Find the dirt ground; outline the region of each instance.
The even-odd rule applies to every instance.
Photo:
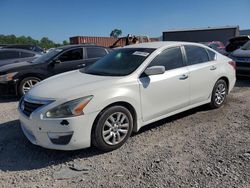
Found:
[[[18,119],[17,109],[17,101],[14,99],[0,99],[0,187],[127,187],[217,187],[240,187],[250,187],[250,79],[244,79],[237,82],[236,86],[228,98],[228,102],[222,108],[214,110],[210,110],[207,106],[203,106],[160,121],[152,124],[144,128],[138,133],[133,135],[124,146],[115,151],[107,153],[102,153],[93,148],[83,150],[66,152],[49,150],[33,145],[25,138],[21,131]]]

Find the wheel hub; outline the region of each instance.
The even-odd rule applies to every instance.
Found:
[[[115,145],[120,143],[127,135],[129,128],[129,121],[127,115],[121,112],[117,112],[108,117],[103,127],[102,135],[105,142],[110,145]]]
[[[215,93],[215,102],[219,105],[223,103],[225,99],[226,93],[226,88],[224,84],[222,84],[218,85],[218,86]]]

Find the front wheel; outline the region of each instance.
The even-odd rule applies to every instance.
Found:
[[[25,95],[34,85],[41,81],[42,80],[36,77],[27,77],[23,79],[20,83],[18,87],[18,95],[21,96]]]
[[[132,131],[133,125],[133,118],[129,110],[126,108],[122,106],[113,106],[109,108],[108,108],[101,113],[99,118],[98,119],[94,129],[92,133],[92,141],[95,146],[99,149],[105,151],[111,151],[116,149],[122,146],[130,136]]]
[[[210,105],[213,108],[218,108],[222,106],[226,101],[228,92],[228,87],[225,81],[223,80],[218,80],[215,85],[213,89]]]

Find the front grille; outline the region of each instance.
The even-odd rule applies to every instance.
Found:
[[[37,109],[44,105],[45,104],[38,103],[34,103],[23,100],[22,102],[21,100],[21,109],[24,114],[29,117],[31,114],[33,112]]]

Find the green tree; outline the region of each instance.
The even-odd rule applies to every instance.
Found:
[[[64,40],[63,43],[63,45],[69,45],[69,42],[66,40]]]
[[[40,46],[47,49],[52,48],[55,46],[55,43],[47,37],[43,37],[40,41]]]
[[[111,31],[110,36],[111,37],[117,38],[122,35],[122,30],[118,29],[115,29]]]
[[[50,49],[48,48],[58,47],[62,45],[67,45],[70,43],[66,40],[64,40],[62,44],[53,42],[53,41],[48,38],[49,37],[44,37],[40,40],[36,40],[29,36],[23,36],[17,37],[14,35],[1,35],[0,33],[0,44],[30,44],[37,45],[43,48]]]

